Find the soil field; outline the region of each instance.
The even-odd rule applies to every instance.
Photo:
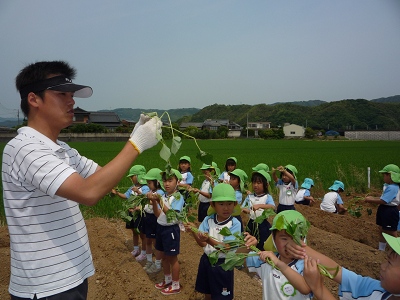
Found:
[[[89,300],[102,300],[113,299],[117,300],[136,299],[162,299],[166,298],[179,299],[203,299],[203,295],[194,291],[194,287],[199,259],[202,254],[202,248],[198,246],[190,234],[182,232],[181,239],[181,253],[179,257],[181,270],[180,279],[182,290],[180,294],[172,296],[164,296],[154,288],[154,284],[163,279],[163,274],[148,275],[143,269],[144,262],[139,264],[131,255],[132,245],[131,231],[125,229],[125,223],[119,220],[110,220],[99,218],[86,220],[96,272],[89,280]],[[319,203],[313,207],[295,206],[312,224],[307,240],[310,246],[332,258],[342,265],[361,274],[379,278],[380,263],[385,259],[385,253],[376,250],[378,243],[378,234],[375,222],[376,207],[366,204],[360,218],[356,218],[348,214],[338,215],[327,213],[320,210]],[[10,269],[9,240],[7,227],[0,227],[0,300],[9,299],[8,288]],[[235,270],[235,299],[262,299],[260,283],[250,277],[245,269],[241,270]],[[326,278],[325,282],[336,295],[338,285]],[[372,215],[366,214],[366,208],[372,208]]]

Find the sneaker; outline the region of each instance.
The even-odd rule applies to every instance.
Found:
[[[142,268],[145,270],[146,270],[152,266],[153,264],[153,262],[147,261],[144,267]]]
[[[139,262],[147,259],[146,254],[141,254],[137,256],[136,258],[137,262],[138,260]]]
[[[181,289],[180,288],[176,289],[174,289],[173,290],[172,285],[162,290],[161,291],[162,294],[165,295],[171,295],[180,293]]]
[[[160,267],[157,267],[155,263],[152,263],[151,266],[146,269],[146,273],[150,274],[154,273],[158,273],[161,269],[161,265]]]
[[[172,285],[172,281],[168,283],[165,283],[165,281],[163,281],[157,284],[155,284],[155,288],[160,289],[158,290],[162,290]]]
[[[135,249],[131,252],[132,256],[134,256],[135,257],[139,255],[141,251],[139,250],[141,249]]]

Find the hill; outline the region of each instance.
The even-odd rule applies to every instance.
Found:
[[[397,96],[394,96],[382,98],[375,99],[371,100],[372,102],[389,103],[400,103],[400,95],[395,95]]]
[[[200,109],[196,108],[189,108],[171,109],[167,110],[151,109],[144,109],[120,108],[116,108],[118,109],[110,110],[98,110],[101,112],[111,111],[116,113],[120,118],[121,119],[129,120],[133,120],[135,121],[139,119],[141,113],[144,112],[148,113],[151,112],[156,112],[159,116],[165,112],[166,110],[170,116],[172,122],[174,122],[186,116],[189,116],[194,114],[198,112]]]

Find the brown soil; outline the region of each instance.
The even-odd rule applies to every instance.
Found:
[[[154,288],[154,284],[163,279],[163,274],[149,275],[142,269],[143,263],[136,262],[130,253],[132,249],[132,239],[131,232],[125,229],[125,224],[119,220],[109,220],[98,218],[86,220],[96,272],[89,280],[89,300],[114,299],[118,300],[133,299],[162,299],[169,297],[161,295],[159,291]],[[313,207],[297,206],[297,208],[312,224],[308,237],[308,243],[315,249],[329,256],[344,266],[364,275],[379,277],[379,265],[385,258],[384,253],[376,250],[378,242],[377,226],[375,224],[376,207],[365,205],[361,218],[355,218],[349,214],[343,215],[338,215],[322,212],[317,204]],[[202,248],[198,246],[189,234],[184,233],[181,235],[180,278],[182,289],[181,293],[169,298],[178,299],[203,299],[203,295],[194,291],[194,287],[199,259],[202,253]],[[8,286],[10,269],[9,242],[7,227],[0,227],[0,299],[8,299]],[[244,270],[235,270],[235,299],[262,299],[261,285]],[[333,293],[337,293],[337,285],[326,278],[325,282]],[[371,208],[373,212],[369,217],[366,211],[367,206]]]

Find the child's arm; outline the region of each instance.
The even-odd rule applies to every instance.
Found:
[[[313,196],[304,196],[305,201],[306,200],[310,200],[308,201],[315,203],[315,198],[314,200]]]
[[[275,254],[271,251],[263,251],[259,253],[260,257],[261,260],[266,261],[267,258],[271,259],[272,261],[275,265],[282,273],[288,280],[293,286],[294,288],[300,292],[300,293],[305,295],[310,293],[311,289],[306,282],[303,276],[294,270],[289,266],[285,263],[277,258]]]
[[[275,209],[275,205],[269,204],[256,204],[254,205],[253,205],[252,209],[255,211],[261,208],[262,209],[268,209],[270,208]]]
[[[207,245],[207,242],[205,241],[204,240],[207,235],[208,238],[208,234],[204,232],[198,231],[197,233],[192,229],[195,228],[196,228],[194,224],[190,222],[186,223],[184,223],[184,226],[187,232],[191,232],[192,236],[194,237],[196,241],[199,246],[204,247]]]
[[[149,191],[146,195],[149,200],[150,200],[153,207],[153,211],[156,217],[158,218],[161,213],[161,210],[159,205],[160,199],[160,195],[156,193],[150,192]]]
[[[278,178],[276,174],[276,171],[280,168],[282,168],[282,166],[278,167],[277,169],[273,168],[272,169],[272,177],[275,183],[277,183],[279,179]]]
[[[388,203],[380,199],[380,197],[367,196],[364,200],[364,202],[378,204],[386,204]]]
[[[343,214],[348,210],[342,205],[344,204],[337,204],[336,207],[337,205],[337,210],[339,214]]]
[[[112,188],[111,193],[118,196],[119,197],[123,199],[127,199],[126,195],[117,191],[114,189],[113,190]]]
[[[293,175],[284,168],[283,168],[282,172],[288,177],[293,185],[297,184],[296,183],[296,180]]]
[[[319,261],[306,256],[304,260],[304,278],[306,282],[311,289],[317,299],[330,300],[336,300],[337,298],[333,296],[324,284],[324,280],[322,275],[320,273],[317,265]]]

